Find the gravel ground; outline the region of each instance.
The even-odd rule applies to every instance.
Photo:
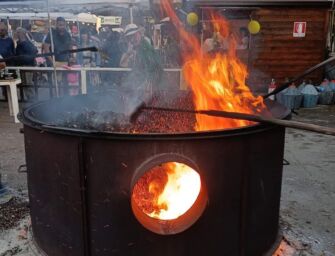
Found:
[[[22,219],[29,214],[28,202],[19,198],[15,197],[12,197],[8,202],[1,204],[0,205],[0,231],[2,231],[15,227],[21,219]]]
[[[335,166],[335,141],[334,137],[295,130],[287,129],[285,151],[285,158],[290,164],[284,167],[281,207],[281,224],[284,234],[284,239],[281,246],[274,255],[297,256],[335,256]],[[0,102],[0,172],[4,181],[8,184],[10,191],[15,197],[10,205],[18,201],[18,207],[24,208],[24,214],[17,215],[22,219],[16,227],[3,230],[0,230],[0,256],[21,255],[31,256],[36,254],[33,248],[29,234],[29,217],[25,217],[25,206],[19,203],[27,199],[27,189],[26,174],[17,172],[18,167],[25,163],[23,135],[18,132],[22,124],[14,124],[12,119],[8,115],[7,103]],[[292,117],[294,119],[326,126],[335,127],[335,106],[322,106],[312,109],[303,109],[298,111],[300,115]],[[4,213],[5,206],[0,206],[0,215]],[[11,226],[15,225],[17,218],[10,220]]]

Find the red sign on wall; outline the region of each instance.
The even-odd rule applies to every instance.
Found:
[[[307,23],[305,22],[294,22],[293,35],[293,37],[305,37],[306,35],[306,31]]]

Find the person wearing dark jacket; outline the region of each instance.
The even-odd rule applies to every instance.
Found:
[[[35,55],[39,52],[35,46],[29,39],[27,35],[27,31],[23,28],[18,27],[16,30],[15,36],[17,40],[17,45],[15,53],[16,56],[21,56],[20,58],[16,59],[15,64],[17,66],[35,66],[36,62],[35,61]],[[33,100],[35,96],[35,88],[33,88],[34,82],[34,74],[28,71],[28,72],[25,71],[21,73],[22,83],[27,86],[24,89],[24,94],[25,98],[29,101]]]
[[[18,38],[15,56],[22,56],[22,58],[20,58],[15,62],[16,66],[35,66],[35,59],[34,54],[35,56],[38,52],[38,51],[34,44],[28,39],[26,30],[22,28],[17,28],[16,32],[17,40]]]
[[[14,43],[12,38],[8,37],[8,29],[5,23],[4,22],[0,22],[0,55],[4,58],[8,58],[14,56]],[[9,65],[13,64],[10,62],[5,63],[8,65]]]
[[[107,39],[102,46],[102,51],[107,54],[107,59],[104,64],[108,67],[119,67],[120,59],[121,61],[122,52],[120,48],[120,33],[119,33],[115,31],[112,31],[107,34]]]
[[[13,56],[14,54],[14,43],[12,38],[8,37],[8,29],[5,23],[4,22],[0,22],[0,54],[1,58],[8,58]],[[5,63],[1,63],[0,67],[3,69],[7,64],[8,66],[12,64],[12,61],[8,61]],[[6,89],[2,87],[1,86],[2,93],[5,98],[6,98]]]
[[[67,30],[66,20],[62,17],[58,17],[56,20],[56,25],[55,29],[51,29],[46,38],[43,45],[43,53],[50,53],[52,49],[52,43],[54,47],[54,53],[55,62],[54,64],[56,68],[61,68],[67,66],[70,58],[70,54],[59,54],[63,51],[70,50],[72,46],[72,40],[71,36]],[[64,72],[57,72],[56,79],[58,85],[62,86],[66,86],[66,77]],[[48,67],[53,65],[53,59],[50,55],[47,59]],[[56,94],[65,93],[66,89],[61,92],[56,89]]]
[[[58,17],[56,20],[56,27],[55,29],[51,29],[52,37],[51,37],[50,32],[48,34],[43,45],[43,53],[47,53],[51,52],[51,38],[52,38],[53,42],[55,55],[56,67],[62,67],[63,65],[67,65],[69,58],[69,54],[60,54],[58,53],[66,50],[70,50],[72,43],[71,35],[67,32],[65,19],[62,17]],[[52,64],[52,57],[48,57],[49,66],[50,65]]]

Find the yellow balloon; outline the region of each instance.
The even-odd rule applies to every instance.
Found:
[[[251,34],[255,34],[259,33],[259,32],[261,28],[261,26],[259,22],[254,20],[251,20],[248,25],[248,29]]]
[[[195,12],[191,12],[187,14],[187,23],[192,26],[193,26],[197,25],[199,20],[198,16]]]

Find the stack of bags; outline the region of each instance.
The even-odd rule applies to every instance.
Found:
[[[276,95],[276,100],[280,103],[284,105],[291,110],[298,109],[301,107],[308,108],[312,108],[317,106],[317,104],[326,105],[335,104],[335,80],[330,81],[326,79],[318,86],[314,86],[310,80],[307,84],[305,81],[297,87],[293,84]]]
[[[288,88],[277,94],[277,98],[276,96],[277,101],[286,106],[287,108],[292,109],[299,109],[302,103],[303,97],[302,93],[298,90],[294,84],[288,87]]]
[[[319,97],[319,104],[324,105],[328,105],[332,104],[333,99],[334,95],[334,93],[329,85],[329,82],[326,78],[321,84],[320,86],[317,86],[317,88],[320,94]]]
[[[319,94],[315,87],[311,84],[310,83],[306,85],[305,85],[301,92],[303,96],[303,107],[307,108],[311,108],[316,107],[319,98]]]
[[[332,104],[334,104],[335,102],[335,80],[332,80],[329,84],[329,86],[333,92],[334,95],[333,96]]]

